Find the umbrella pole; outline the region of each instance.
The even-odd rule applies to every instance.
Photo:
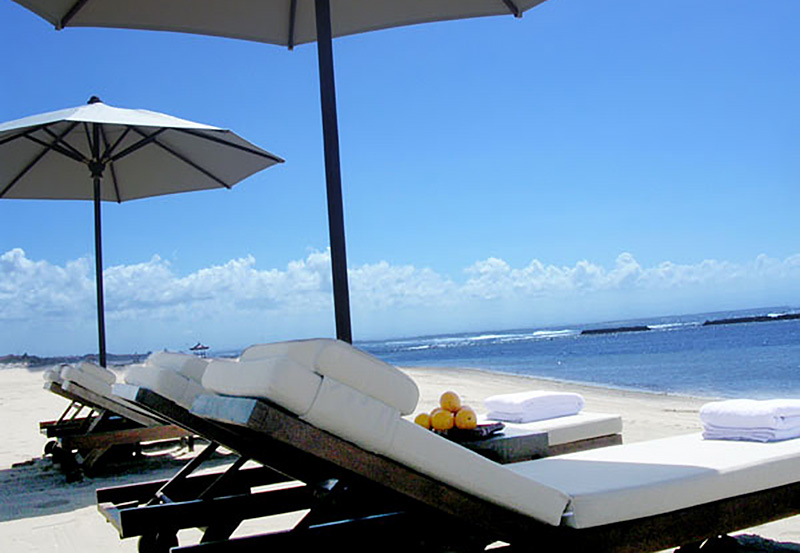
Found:
[[[103,273],[102,248],[101,213],[101,177],[98,175],[93,175],[94,191],[94,212],[95,234],[95,255],[96,277],[97,305],[98,336],[99,342],[99,364],[103,367],[107,366],[105,333],[104,310]]]
[[[352,343],[349,297],[340,166],[338,126],[337,118],[333,64],[333,51],[330,9],[330,0],[315,0],[317,40],[324,146],[328,211],[334,302],[337,338],[346,342]]]

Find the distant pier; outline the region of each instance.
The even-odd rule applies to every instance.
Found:
[[[647,331],[651,330],[649,326],[643,325],[639,325],[635,326],[628,326],[607,328],[589,329],[582,330],[581,335],[600,334],[606,334],[626,332],[636,332]]]
[[[715,325],[734,324],[758,322],[766,322],[784,320],[793,320],[800,319],[800,313],[790,313],[792,314],[769,315],[749,316],[743,317],[727,318],[712,320],[706,320],[703,324],[703,326]]]

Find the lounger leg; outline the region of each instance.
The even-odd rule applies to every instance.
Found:
[[[169,553],[170,549],[179,545],[176,533],[157,533],[159,534],[148,535],[144,535],[139,538],[137,549],[139,553]]]
[[[154,505],[171,502],[168,494],[172,493],[173,489],[183,483],[187,477],[214,453],[219,446],[217,443],[211,442],[194,458],[185,465],[168,481],[157,491],[147,505]],[[145,534],[140,537],[138,543],[138,553],[168,553],[171,548],[178,546],[177,532],[163,530],[154,534]]]
[[[227,493],[239,493],[244,490],[234,490],[226,489],[222,490],[223,485],[227,484],[230,480],[244,465],[249,460],[244,457],[239,457],[226,471],[198,496],[198,499],[209,499],[215,497],[216,492],[221,490]],[[224,524],[215,525],[205,528],[201,541],[203,543],[228,539],[239,526],[242,521],[237,521]]]
[[[176,486],[180,485],[185,479],[189,475],[213,454],[219,446],[217,443],[211,442],[194,458],[185,465],[163,486],[156,493],[153,498],[147,503],[150,505],[157,504],[163,501],[169,501],[168,493]]]
[[[79,464],[85,473],[87,473],[87,477],[92,475],[88,474],[99,460],[112,446],[105,446],[103,447],[98,447],[91,450],[82,460]]]
[[[69,418],[74,418],[80,411],[84,406],[78,405],[73,399],[66,408],[58,419],[57,424],[63,422],[66,418],[68,414],[73,408],[77,409],[75,414]]]
[[[68,483],[70,483],[82,480],[82,476],[79,465],[72,451],[68,451],[63,448],[55,441],[47,442],[44,453],[52,456],[53,463],[58,465],[65,476]]]
[[[94,431],[100,424],[106,420],[109,415],[108,410],[102,409],[97,412],[97,416],[92,419],[86,419],[91,421],[85,433],[90,433]]]

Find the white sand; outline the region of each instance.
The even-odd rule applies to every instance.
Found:
[[[67,484],[59,471],[41,457],[46,438],[39,433],[39,421],[56,419],[68,404],[66,400],[43,389],[42,371],[30,371],[24,368],[0,368],[0,427],[4,436],[0,452],[0,550],[9,552],[54,551],[89,553],[108,553],[112,551],[136,551],[136,539],[120,540],[116,532],[96,510],[94,493],[96,488],[169,477],[176,472],[180,462],[163,457],[151,463],[140,464],[137,470]],[[623,415],[623,440],[630,442],[698,431],[700,427],[697,411],[706,399],[631,392],[560,383],[473,370],[415,368],[406,370],[419,385],[421,392],[419,411],[431,410],[444,390],[456,390],[466,403],[481,411],[483,398],[493,394],[532,389],[552,389],[577,391],[586,398],[586,410]],[[745,531],[779,541],[800,543],[800,516]],[[196,531],[188,530],[180,535],[182,544],[196,542],[200,535]]]

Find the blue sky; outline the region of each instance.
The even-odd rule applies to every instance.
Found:
[[[550,325],[767,305],[800,305],[800,113],[796,108],[800,90],[800,5],[796,1],[692,0],[550,0],[518,20],[508,17],[431,24],[337,39],[335,53],[345,211],[355,339]],[[114,106],[149,109],[230,129],[288,160],[227,191],[210,191],[103,206],[109,352],[183,349],[200,340],[220,349],[285,338],[333,335],[316,53],[314,44],[294,49],[209,37],[119,30],[69,29],[60,32],[10,0],[0,0],[0,122],[81,104],[94,94]],[[0,353],[80,353],[94,350],[92,205],[80,202],[4,200],[0,202]]]

